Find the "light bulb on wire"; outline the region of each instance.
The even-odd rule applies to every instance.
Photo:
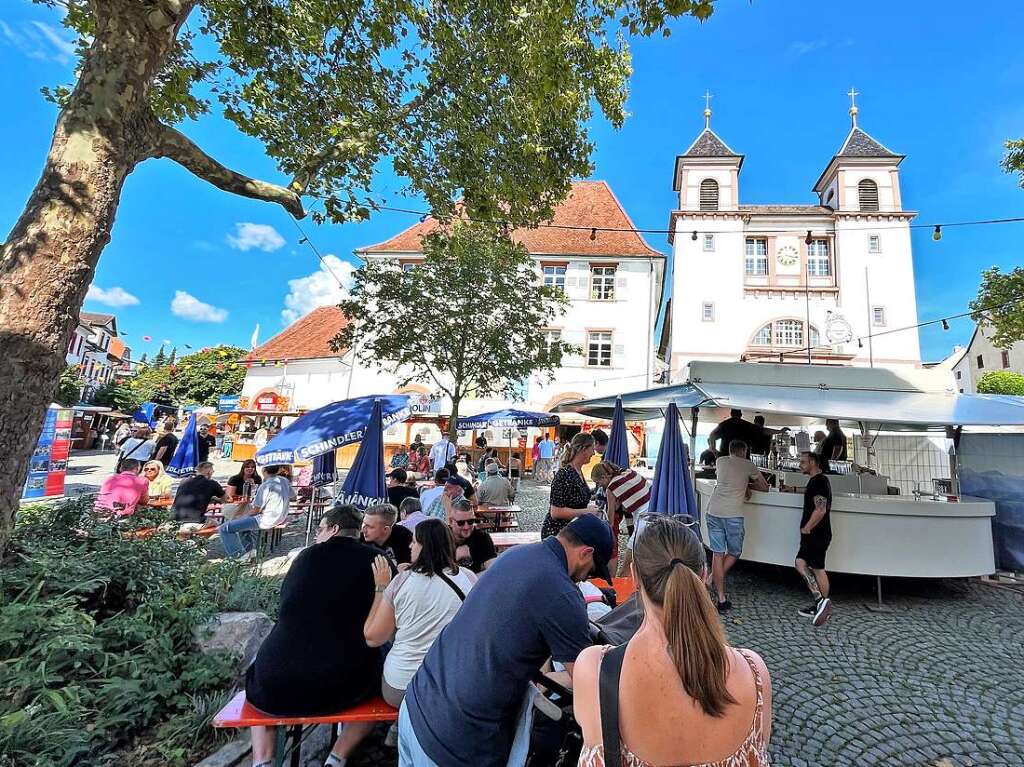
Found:
[[[808,230],[806,236],[805,240],[805,244],[809,246],[810,245],[812,244],[812,234],[810,230]]]
[[[944,319],[941,319],[941,324],[943,331],[948,331],[950,330],[950,326],[948,320]]]
[[[697,241],[698,239],[698,235],[697,231],[693,231],[691,238],[692,241]]]
[[[592,228],[590,234],[590,238],[591,242],[596,240],[597,232],[596,228]]]
[[[932,237],[934,241],[940,241],[942,237],[941,225],[936,225],[934,229]]]

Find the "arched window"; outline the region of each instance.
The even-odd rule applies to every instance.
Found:
[[[713,179],[705,179],[701,182],[700,189],[699,209],[703,211],[717,211],[719,208],[719,186],[717,181]]]
[[[804,347],[807,343],[804,332],[805,323],[799,319],[783,318],[763,324],[752,337],[749,345],[753,347],[766,347],[797,348]],[[819,332],[812,324],[810,328],[809,343],[812,347],[817,347],[819,343]]]
[[[867,179],[863,179],[858,183],[859,209],[862,211],[879,211],[879,206],[878,189],[877,185],[873,180]]]

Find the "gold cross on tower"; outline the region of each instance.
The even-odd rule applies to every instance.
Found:
[[[856,96],[861,94],[854,89],[856,88],[851,88],[847,94],[851,100],[851,106],[849,110],[851,116],[853,128],[857,126],[857,117],[859,110],[855,103]]]
[[[710,106],[710,100],[714,97],[707,88],[704,95],[705,101],[705,108],[704,112],[705,122],[705,128],[710,128],[710,120],[712,112]]]

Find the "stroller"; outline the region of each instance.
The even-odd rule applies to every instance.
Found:
[[[534,700],[535,713],[530,745],[530,753],[525,767],[573,767],[577,765],[583,744],[582,730],[573,715],[571,691],[538,672],[533,681],[540,691]],[[615,606],[615,591],[602,589],[613,609],[598,619],[590,621],[590,635],[595,645],[609,645],[618,646],[628,641],[639,629],[643,616],[638,594],[634,593],[623,604]]]

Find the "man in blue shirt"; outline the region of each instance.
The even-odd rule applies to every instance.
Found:
[[[591,513],[578,516],[557,535],[535,544],[516,546],[499,557],[469,593],[461,609],[436,640],[408,686],[399,719],[399,767],[504,767],[509,759],[519,711],[531,678],[548,658],[564,664],[570,675],[578,653],[591,644],[585,603],[575,584],[593,575],[610,580],[608,565],[612,550],[612,535],[608,525]]]
[[[535,468],[535,478],[541,482],[551,482],[552,462],[554,451],[554,444],[549,437],[545,433],[537,444],[538,450],[538,457],[537,464]]]

